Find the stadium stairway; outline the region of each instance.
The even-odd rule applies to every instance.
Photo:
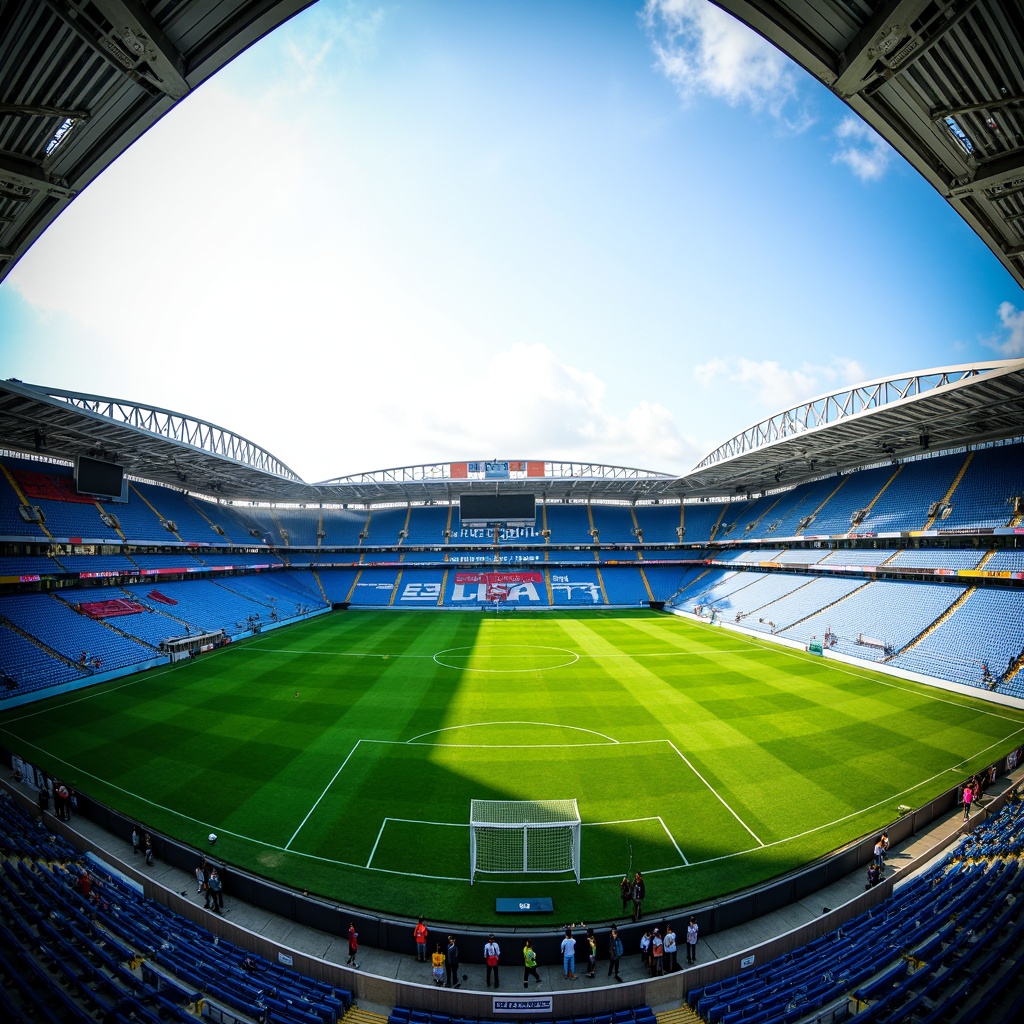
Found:
[[[942,499],[935,503],[934,510],[929,515],[922,529],[926,531],[932,529],[943,508],[948,507],[953,495],[968,469],[974,457],[974,452],[970,451]]]
[[[971,587],[966,590],[947,608],[915,637],[906,644],[898,651],[882,659],[886,663],[910,650],[941,626],[959,610],[976,591],[977,587]]]
[[[343,1024],[387,1024],[387,1016],[382,1014],[375,1013],[352,1004],[347,1011],[342,1019]]]
[[[679,1007],[661,1012],[655,1014],[658,1024],[704,1024],[704,1020],[688,1003],[684,1002]]]

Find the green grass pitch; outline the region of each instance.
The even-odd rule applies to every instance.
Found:
[[[898,804],[918,805],[1016,745],[1024,734],[1024,713],[803,654],[733,632],[648,611],[499,615],[379,611],[334,613],[184,663],[13,710],[0,717],[0,740],[27,760],[150,826],[203,848],[209,831],[219,834],[218,857],[309,892],[372,909],[457,922],[493,923],[495,896],[552,896],[560,920],[603,920],[619,915],[618,881],[630,863],[646,873],[650,911],[693,904],[776,876],[892,821]],[[582,885],[569,875],[481,876],[469,886],[469,806],[472,799],[578,799],[582,822]]]

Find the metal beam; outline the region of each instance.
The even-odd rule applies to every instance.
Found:
[[[986,110],[992,111],[1011,106],[1019,106],[1024,103],[1024,95],[1012,95],[982,101],[965,105],[933,109],[928,114],[933,121],[943,120],[948,117],[954,117],[964,114],[978,112]]]
[[[153,94],[162,91],[159,82],[151,81],[150,76],[140,73],[136,68],[137,60],[120,44],[107,33],[79,6],[63,0],[42,0],[86,46],[109,66]]]
[[[48,106],[16,104],[6,104],[0,103],[0,115],[14,115],[36,117],[48,117],[73,118],[77,120],[86,120],[91,116],[89,112],[84,110],[74,110]]]
[[[185,60],[145,8],[135,0],[92,0],[93,5],[109,20],[120,39],[131,53],[148,65],[150,72],[146,77],[173,99],[180,99],[191,90],[185,78]]]
[[[61,199],[73,199],[76,192],[58,181],[52,180],[47,176],[38,163],[0,153],[0,181],[28,188]],[[21,196],[7,196],[7,198],[23,199]]]
[[[840,55],[840,74],[831,89],[839,96],[848,98],[860,92],[870,80],[876,76],[872,71],[876,63],[908,34],[910,25],[930,4],[932,0],[889,0],[878,8]]]
[[[979,163],[971,179],[950,189],[949,196],[955,197],[985,189],[1009,180],[1024,178],[1024,151],[1018,150],[990,160]]]

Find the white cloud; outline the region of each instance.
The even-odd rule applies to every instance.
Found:
[[[700,386],[706,389],[726,383],[738,386],[742,391],[754,396],[758,406],[753,409],[754,417],[773,414],[807,401],[818,394],[862,382],[868,377],[863,367],[854,360],[835,357],[828,366],[805,363],[797,368],[787,369],[774,360],[757,361],[741,358],[731,362],[721,359],[713,360],[695,367],[694,376]]]
[[[885,173],[891,164],[893,153],[887,142],[880,137],[871,127],[857,117],[850,115],[842,120],[835,130],[835,135],[839,143],[839,148],[833,157],[833,162],[847,165],[860,180],[866,182],[879,180]]]
[[[562,362],[546,345],[517,343],[475,366],[470,360],[446,369],[443,382],[429,382],[425,390],[435,397],[425,397],[420,423],[410,422],[404,444],[407,449],[410,437],[434,458],[533,458],[592,461],[674,472],[689,468],[701,452],[699,443],[681,433],[671,413],[661,405],[642,400],[619,416],[606,409],[607,383],[595,373]]]
[[[324,87],[324,78],[337,73],[348,64],[368,61],[377,55],[379,37],[385,23],[385,10],[381,7],[365,9],[352,3],[317,8],[313,15],[300,21],[298,30],[286,36],[285,51],[297,74],[294,79],[289,79],[288,89],[301,92]]]
[[[722,99],[734,106],[745,105],[756,111],[765,109],[795,130],[804,130],[812,121],[805,111],[786,118],[784,108],[792,106],[797,97],[797,81],[789,58],[738,20],[705,0],[647,0],[641,17],[649,32],[658,67],[674,85],[685,104],[704,94]]]
[[[1005,301],[999,305],[998,314],[1003,330],[1001,336],[994,336],[988,343],[1002,355],[1013,358],[1024,357],[1024,310],[1018,310],[1011,302]]]

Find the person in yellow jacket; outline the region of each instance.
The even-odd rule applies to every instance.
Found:
[[[445,955],[442,951],[440,943],[436,943],[435,952],[431,955],[432,973],[435,985],[444,987],[445,981],[445,965],[446,959]]]
[[[532,975],[539,986],[541,982],[537,968],[536,953],[531,944],[530,940],[526,938],[523,950],[524,964],[524,988],[528,988],[528,978]]]

